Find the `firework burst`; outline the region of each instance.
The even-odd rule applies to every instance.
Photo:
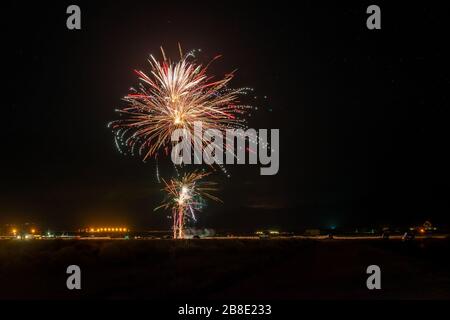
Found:
[[[167,199],[158,207],[153,210],[157,210],[161,208],[166,209],[171,209],[173,220],[173,239],[180,239],[184,238],[184,227],[186,222],[191,219],[196,221],[196,212],[201,211],[205,204],[206,198],[216,201],[222,201],[210,193],[211,192],[217,191],[216,183],[202,180],[210,173],[200,172],[185,173],[181,178],[171,180],[167,182],[163,179],[165,186],[163,190],[167,194]]]
[[[149,59],[150,69],[149,74],[136,70],[140,82],[138,89],[131,88],[131,92],[122,99],[128,104],[117,111],[121,115],[120,119],[109,124],[115,134],[116,147],[123,153],[123,147],[134,155],[136,152],[145,159],[157,155],[160,150],[168,151],[171,145],[171,135],[175,129],[185,129],[193,135],[194,122],[201,122],[203,130],[214,129],[224,132],[228,129],[247,129],[245,117],[251,106],[239,103],[239,97],[248,93],[252,88],[229,89],[228,85],[233,77],[233,72],[226,74],[223,78],[215,80],[213,76],[208,75],[208,65],[221,56],[217,56],[205,67],[195,61],[195,50],[183,55],[180,47],[180,61],[173,62],[167,59],[162,48],[161,49],[163,60],[159,62],[152,54]],[[201,148],[212,142],[203,140]],[[224,146],[217,146],[220,151]]]

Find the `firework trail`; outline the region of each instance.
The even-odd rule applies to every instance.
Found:
[[[221,200],[210,193],[210,192],[217,191],[216,183],[202,180],[210,173],[200,172],[192,172],[183,175],[181,178],[173,179],[167,182],[163,179],[165,186],[164,190],[167,195],[167,199],[158,207],[154,209],[155,211],[161,208],[172,210],[173,224],[173,239],[183,239],[185,235],[184,232],[184,228],[185,224],[189,219],[196,220],[196,212],[201,211],[205,204],[205,199],[207,198],[221,202]]]
[[[233,77],[233,72],[225,75],[222,79],[213,80],[213,76],[208,75],[208,65],[221,56],[216,56],[209,64],[203,66],[195,61],[195,50],[183,55],[180,47],[180,61],[173,62],[167,59],[161,47],[163,61],[158,61],[152,54],[148,61],[150,65],[150,73],[146,74],[142,71],[135,70],[140,82],[138,89],[130,88],[131,92],[122,99],[128,104],[117,111],[121,118],[109,124],[115,134],[116,146],[121,153],[129,152],[133,155],[137,153],[145,160],[150,157],[156,156],[158,152],[163,150],[167,155],[171,146],[171,135],[175,129],[185,129],[194,136],[194,122],[201,122],[203,130],[214,129],[218,130],[224,134],[226,129],[247,129],[245,115],[253,107],[239,103],[239,97],[248,93],[252,88],[229,89],[228,85]],[[214,143],[202,136],[201,148]],[[226,140],[224,145],[216,145],[217,150],[224,151],[229,144]],[[192,138],[193,145],[198,141]]]

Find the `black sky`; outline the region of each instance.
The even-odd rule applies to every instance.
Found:
[[[441,224],[449,222],[448,111],[450,78],[447,46],[449,31],[447,11],[437,4],[400,2],[390,3],[378,2],[382,11],[382,30],[371,31],[366,28],[366,8],[371,2],[342,3],[309,1],[294,6],[291,2],[241,2],[116,1],[76,2],[82,9],[82,31],[69,31],[66,27],[66,7],[73,2],[58,1],[53,3],[6,4],[1,21],[2,45],[2,142],[0,200],[0,223],[16,223],[29,220],[56,228],[70,228],[113,221],[147,229],[169,227],[164,213],[152,211],[162,197],[155,179],[155,164],[121,156],[116,150],[107,123],[117,117],[113,110],[122,103],[120,99],[137,80],[133,69],[148,70],[146,59],[149,53],[157,54],[161,44],[171,56],[175,56],[178,42],[186,49],[202,48],[206,59],[222,53],[223,57],[214,67],[219,74],[238,69],[234,84],[254,87],[260,109],[249,122],[253,128],[280,128],[281,160],[278,176],[260,177],[258,167],[229,167],[233,177],[214,176],[221,183],[223,204],[211,204],[202,217],[200,225],[220,229],[253,230],[261,226],[293,229],[309,226],[352,226],[376,223],[410,224],[429,220]],[[163,173],[169,176],[171,171],[163,166]]]

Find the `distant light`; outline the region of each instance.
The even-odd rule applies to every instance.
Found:
[[[37,231],[35,229],[31,229],[31,233],[33,234]]]
[[[91,232],[126,232],[130,230],[124,227],[103,227],[101,228],[90,228],[85,230],[89,230]]]
[[[420,230],[421,233],[424,233],[425,231],[422,227]]]

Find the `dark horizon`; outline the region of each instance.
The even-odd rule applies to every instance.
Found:
[[[0,224],[30,221],[57,229],[76,228],[106,223],[153,228],[171,228],[165,211],[153,212],[163,198],[155,173],[155,162],[121,155],[116,149],[108,122],[118,117],[113,110],[124,103],[120,100],[137,81],[134,69],[149,70],[146,60],[150,53],[158,55],[161,44],[169,56],[176,57],[178,42],[185,50],[201,48],[205,56],[204,62],[218,54],[224,55],[212,68],[219,75],[237,69],[232,87],[249,86],[254,88],[259,111],[250,118],[251,128],[280,128],[280,170],[276,176],[259,176],[259,166],[229,166],[230,180],[218,171],[211,178],[220,182],[222,204],[210,202],[200,217],[199,226],[217,229],[246,230],[263,226],[298,229],[304,227],[342,227],[380,225],[414,225],[428,220],[437,225],[449,225],[449,158],[448,154],[449,52],[446,42],[448,28],[446,12],[435,5],[423,4],[419,7],[383,3],[382,30],[369,31],[365,25],[367,2],[323,5],[310,1],[296,5],[295,10],[288,5],[171,2],[164,4],[142,2],[79,2],[82,12],[82,30],[67,31],[65,10],[70,3],[63,1],[45,7],[35,3],[24,9],[21,4],[7,3],[2,23],[4,47],[2,54],[6,72],[3,99],[3,153],[1,159]],[[169,163],[161,163],[161,172],[166,178],[174,174]]]

